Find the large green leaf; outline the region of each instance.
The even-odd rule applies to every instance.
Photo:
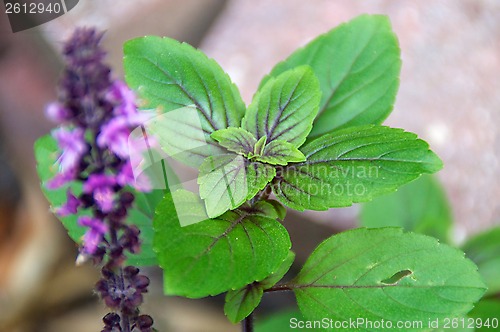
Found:
[[[309,209],[314,210],[323,210],[334,207],[345,207],[354,203],[370,201],[373,197],[394,191],[399,187],[415,179],[424,173],[433,173],[442,168],[442,162],[430,149],[426,142],[417,138],[415,134],[398,129],[381,126],[366,125],[339,130],[332,134],[325,135],[305,145],[301,150],[308,160],[304,162],[290,165],[278,171],[276,179],[273,183],[273,191],[281,202],[290,207],[299,210]]]
[[[146,109],[156,108],[158,112],[163,113],[186,107],[193,107],[197,110],[202,131],[209,146],[201,147],[195,150],[189,164],[198,167],[206,157],[223,151],[209,135],[216,130],[231,127],[239,127],[245,111],[245,106],[237,89],[218,64],[200,51],[187,44],[172,39],[150,36],[130,40],[124,44],[124,67],[127,84],[137,92],[142,101],[142,107]],[[198,140],[200,128],[194,128],[190,130],[184,130],[178,133],[178,140],[174,142],[180,150],[188,150],[193,148]],[[177,121],[181,124],[186,122],[182,112],[178,112]],[[185,125],[191,126],[193,121],[188,121]]]
[[[207,157],[200,167],[199,172],[198,183],[200,186],[200,197],[205,200],[207,213],[210,218],[216,217],[230,210],[238,207],[247,200],[253,197],[269,183],[274,177],[276,173],[275,169],[269,165],[257,162],[253,162],[240,155],[234,154],[225,154],[214,157]]]
[[[130,188],[128,189],[134,194],[135,199],[126,221],[139,227],[141,233],[140,238],[142,242],[141,247],[141,252],[135,255],[129,254],[127,264],[139,266],[147,266],[157,264],[156,255],[153,250],[152,245],[152,239],[153,235],[152,222],[156,205],[160,202],[163,195],[162,191],[153,191],[146,193],[135,191]],[[56,162],[59,155],[58,147],[54,138],[50,135],[46,135],[36,140],[34,148],[38,174],[41,181],[41,188],[52,209],[62,206],[67,201],[66,192],[70,187],[75,195],[81,194],[82,183],[77,182],[72,182],[58,189],[50,190],[46,188],[46,183],[56,175],[58,171],[58,166]],[[63,217],[56,215],[63,224],[72,240],[79,244],[87,228],[79,226],[77,222],[78,216],[85,215],[90,215],[91,211],[87,209],[80,209],[77,215],[70,215]]]
[[[413,231],[435,237],[446,243],[450,243],[450,235],[452,224],[452,217],[449,204],[443,189],[440,185],[438,181],[429,175],[425,175],[408,184],[403,186],[396,192],[379,198],[368,203],[363,204],[360,217],[362,226],[374,228],[377,227],[396,226],[401,227],[408,231]]]
[[[399,228],[366,229],[362,228],[341,233],[323,241],[311,255],[298,275],[288,284],[295,292],[300,310],[307,319],[321,319],[326,317],[335,321],[344,321],[361,317],[369,321],[391,321],[396,327],[397,321],[421,321],[425,330],[428,321],[453,317],[461,317],[473,308],[473,303],[479,300],[486,289],[476,266],[457,249],[439,243],[436,239],[423,235],[412,233],[405,233]],[[358,325],[358,329],[351,328],[346,330],[375,330]],[[408,328],[404,331],[420,330]]]
[[[283,62],[279,63],[263,81],[261,87],[270,80],[291,68],[301,65],[308,65],[312,67],[319,80],[322,93],[320,110],[315,120],[313,129],[310,134],[310,138],[314,138],[338,128],[368,124],[380,124],[389,115],[392,110],[399,84],[399,76],[401,65],[400,52],[396,36],[393,32],[388,18],[380,15],[362,15],[337,27],[325,34],[318,37],[304,47],[295,52]]]
[[[196,298],[219,294],[232,289],[237,289],[256,281],[263,280],[278,268],[287,256],[291,245],[287,230],[276,220],[259,215],[253,215],[240,211],[230,211],[219,217],[183,227],[180,226],[171,195],[167,194],[162,202],[158,205],[154,222],[155,235],[154,246],[160,265],[164,271],[164,279],[165,291],[166,295],[177,295]],[[193,200],[197,199],[196,195],[192,193]]]
[[[488,286],[488,294],[500,293],[500,227],[491,229],[477,235],[468,240],[462,247],[467,256],[478,265],[480,272]]]
[[[317,113],[321,94],[318,81],[311,69],[307,65],[289,70],[283,73],[276,78],[272,78],[257,92],[242,121],[242,127],[253,134],[256,138],[267,137],[267,143],[277,140],[287,141],[297,147],[303,144],[312,127],[312,122]]]

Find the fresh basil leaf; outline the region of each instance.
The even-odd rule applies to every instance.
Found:
[[[256,160],[273,165],[286,165],[291,162],[298,162],[305,161],[306,159],[302,152],[301,152],[292,144],[288,142],[280,140],[274,140],[265,146],[261,156],[256,157]]]
[[[392,29],[388,18],[380,15],[362,15],[316,38],[304,47],[296,51],[287,59],[276,66],[269,75],[265,77],[260,87],[263,87],[274,78],[292,68],[302,65],[310,65],[319,80],[322,93],[320,108],[309,138],[315,138],[339,128],[369,124],[380,124],[392,111],[399,84],[399,75],[401,66],[400,51],[397,38]]]
[[[162,202],[158,205],[154,222],[155,235],[154,246],[160,265],[164,271],[165,294],[170,295],[177,295],[196,298],[219,294],[232,289],[238,289],[255,281],[264,279],[279,267],[287,256],[291,245],[290,239],[286,230],[280,223],[273,219],[262,216],[230,211],[219,217],[183,227],[179,223],[171,195],[167,194]],[[196,195],[192,193],[195,200]]]
[[[265,136],[268,144],[275,140],[287,141],[297,147],[303,144],[312,127],[312,122],[317,113],[321,94],[318,81],[311,69],[305,65],[287,71],[275,78],[271,78],[256,94],[242,121],[242,127],[249,131],[258,139]]]
[[[231,322],[236,323],[242,320],[252,313],[261,301],[265,289],[267,289],[275,285],[278,281],[282,279],[293,263],[295,255],[291,250],[288,255],[278,269],[262,281],[253,283],[245,286],[239,289],[228,291],[225,298],[224,312]]]
[[[444,318],[461,317],[467,313],[486,291],[486,287],[474,263],[465,257],[463,253],[456,249],[440,243],[435,238],[413,233],[405,233],[399,228],[380,228],[378,229],[356,229],[335,235],[321,243],[308,259],[299,274],[289,285],[295,293],[300,310],[307,319],[313,320],[327,318],[335,322],[363,317],[366,321],[391,321],[394,327],[398,321],[420,321],[424,324],[430,321],[439,320],[442,327]],[[404,331],[421,331],[426,325],[419,328],[409,328]],[[362,330],[367,329],[366,325],[356,327]]]
[[[198,118],[207,146],[196,148],[189,160],[191,166],[199,166],[206,157],[217,154],[223,151],[210,136],[212,132],[229,127],[239,127],[245,111],[245,107],[238,90],[221,68],[214,60],[210,59],[202,52],[185,43],[181,43],[173,39],[149,36],[130,40],[124,44],[124,64],[126,83],[137,92],[142,101],[142,109],[156,109],[160,114],[187,107],[193,107],[197,110]],[[198,139],[200,128],[179,132],[177,144],[187,144],[188,148],[195,146]],[[175,122],[184,123],[183,112],[179,112]],[[191,125],[191,120],[186,126]]]
[[[252,313],[256,307],[260,304],[263,295],[263,291],[262,287],[255,287],[252,285],[246,285],[248,286],[235,290],[229,290],[226,295],[225,299],[224,312],[225,314],[232,323],[238,323]]]
[[[257,142],[254,147],[253,156],[259,156],[263,154],[264,148],[267,142],[267,136],[262,136]]]
[[[263,280],[257,283],[264,289],[268,289],[272,287],[282,279],[289,270],[293,263],[295,258],[295,256],[294,252],[290,251],[289,250],[289,254],[277,270]]]
[[[275,219],[280,220],[284,220],[286,214],[286,210],[282,204],[275,200],[271,200],[267,199],[268,200],[259,200],[253,204],[247,203],[240,207],[245,211],[247,211],[252,214],[266,216]]]
[[[247,200],[253,197],[269,183],[274,177],[276,173],[273,167],[257,162],[252,162],[240,155],[234,154],[226,154],[213,157],[208,157],[200,167],[199,172],[198,183],[200,187],[200,197],[205,200],[206,208],[209,217],[214,218],[226,212],[237,208]]]
[[[368,125],[348,128],[321,137],[305,145],[301,150],[307,158],[305,162],[289,165],[279,170],[276,179],[273,183],[273,190],[277,197],[283,204],[300,211],[307,209],[316,210],[325,210],[329,208],[349,206],[353,203],[370,201],[374,197],[394,191],[399,187],[417,178],[424,173],[433,173],[442,168],[442,162],[430,149],[426,142],[417,138],[415,134],[398,129],[381,126]]]
[[[238,128],[230,127],[231,128],[221,129],[212,133],[211,136],[213,138],[222,146],[228,150],[248,157],[249,153],[252,153],[257,142],[254,136],[250,133],[242,128]]]

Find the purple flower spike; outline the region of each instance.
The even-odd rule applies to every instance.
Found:
[[[104,235],[108,230],[107,226],[101,220],[87,216],[83,216],[78,219],[78,225],[89,228],[85,234],[83,240],[83,246],[85,251],[89,254],[94,254],[102,240]]]
[[[53,131],[52,135],[57,141],[62,153],[58,161],[60,165],[60,168],[63,173],[71,169],[75,169],[78,165],[82,156],[87,150],[87,145],[84,139],[84,130],[80,128],[69,130],[61,127]]]
[[[139,274],[139,268],[124,282],[120,282],[128,252],[134,254],[140,251],[140,230],[137,226],[129,224],[128,216],[135,197],[128,187],[147,188],[144,184],[135,183],[128,150],[130,133],[153,115],[137,111],[134,94],[122,81],[113,81],[110,68],[103,62],[105,53],[99,44],[104,34],[93,29],[77,29],[70,40],[65,43],[63,53],[66,66],[60,81],[57,101],[47,106],[46,115],[61,126],[51,134],[56,140],[61,153],[56,163],[60,171],[45,185],[47,189],[57,189],[69,183],[82,185],[83,191],[77,195],[68,188],[66,202],[54,211],[60,216],[79,215],[78,224],[86,229],[76,264],[80,265],[90,260],[97,265],[103,263],[102,278],[96,285],[96,289],[105,303],[115,312],[104,317],[105,328],[101,331],[152,331],[153,320],[148,315],[140,315],[139,307],[150,280]],[[133,153],[140,155],[145,152],[141,150]]]

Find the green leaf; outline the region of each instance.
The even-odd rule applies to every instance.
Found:
[[[200,197],[205,200],[207,213],[210,218],[216,217],[230,210],[237,208],[247,200],[253,197],[269,183],[274,177],[276,173],[275,169],[271,166],[256,162],[252,162],[240,155],[232,154],[226,154],[213,157],[208,157],[200,167],[199,172],[198,183],[200,186]]]
[[[161,191],[153,191],[146,193],[136,191],[131,188],[127,188],[134,194],[135,199],[126,221],[139,227],[141,233],[140,238],[142,242],[141,247],[141,252],[134,255],[129,253],[127,264],[139,266],[148,266],[157,264],[157,259],[152,247],[152,240],[153,234],[152,221],[156,205],[161,199],[163,195]],[[79,195],[82,190],[82,184],[78,182],[72,182],[56,190],[50,190],[46,188],[47,182],[53,178],[59,170],[56,162],[59,155],[57,143],[51,135],[44,135],[35,142],[34,148],[38,174],[41,181],[41,188],[45,196],[49,202],[52,210],[63,205],[67,201],[66,192],[70,187],[74,195]],[[91,215],[91,211],[87,209],[80,209],[77,215],[71,215],[64,217],[56,215],[68,232],[68,234],[72,240],[79,244],[81,243],[81,238],[85,234],[86,228],[79,226],[77,222],[78,217],[84,215]]]
[[[262,287],[264,290],[272,287],[282,279],[289,270],[293,263],[295,258],[295,256],[294,252],[290,251],[289,250],[289,254],[277,270],[263,280],[258,283],[260,287]]]
[[[256,160],[273,165],[286,165],[290,162],[296,162],[305,161],[306,159],[302,152],[301,152],[292,144],[288,142],[279,140],[274,140],[265,146],[264,150],[261,156],[256,157]]]
[[[312,122],[317,112],[321,95],[318,81],[311,69],[305,65],[301,67],[292,69],[283,73],[276,78],[272,78],[257,92],[242,121],[242,127],[252,133],[256,138],[267,137],[267,143],[277,140],[287,141],[297,147],[303,144],[312,127]]]
[[[46,188],[46,184],[59,172],[59,168],[57,161],[60,154],[56,140],[49,134],[39,138],[34,145],[34,152],[37,165],[36,167],[39,178],[41,181],[41,189],[49,203],[52,211],[61,206],[67,201],[67,191],[70,187],[75,195],[79,195],[82,190],[82,184],[75,182],[54,190],[50,190]],[[81,238],[85,233],[86,228],[82,227],[77,224],[78,215],[71,215],[64,217],[56,215],[68,232],[72,240],[81,244]]]
[[[267,136],[261,136],[255,145],[253,153],[254,156],[258,156],[262,155],[263,151],[267,141]]]
[[[200,167],[198,180],[200,197],[205,200],[207,213],[210,218],[217,217],[225,212],[236,208],[246,201],[248,190],[246,183],[245,158],[239,155],[231,154],[227,154],[215,157],[207,157]]]
[[[261,301],[263,294],[263,289],[260,287],[255,287],[252,285],[246,285],[248,286],[235,290],[231,290],[226,293],[224,309],[225,314],[232,323],[237,323],[245,318],[254,311]]]
[[[306,157],[307,161],[287,166],[279,171],[273,185],[273,190],[279,200],[286,205],[297,210],[309,209],[314,210],[324,210],[334,207],[345,207],[354,203],[370,201],[374,197],[394,191],[399,187],[417,178],[424,173],[433,173],[442,168],[442,162],[430,149],[426,142],[417,138],[415,134],[398,129],[381,126],[368,125],[364,126],[347,128],[321,137],[305,145],[301,150]]]
[[[321,319],[326,317],[335,321],[362,318],[372,321],[392,321],[395,327],[397,321],[421,321],[425,324],[430,320],[462,316],[473,308],[473,303],[479,300],[486,289],[474,263],[464,257],[463,253],[456,249],[440,243],[435,238],[413,233],[405,233],[399,228],[381,228],[377,229],[357,229],[338,234],[326,240],[313,252],[296,278],[289,285],[295,292],[299,307],[304,316],[309,319]]]
[[[254,151],[254,146],[256,145],[257,141],[253,135],[247,131],[242,128],[238,128],[230,127],[231,128],[221,129],[211,134],[211,137],[218,141],[220,145],[224,147],[230,151],[235,152],[242,155],[247,156]]]
[[[469,314],[465,321],[467,324],[475,327],[475,331],[492,331],[497,330],[500,326],[500,299],[483,299],[478,302],[473,310]]]
[[[238,209],[240,209],[247,212],[251,214],[262,215],[274,219],[280,220],[284,220],[286,214],[286,210],[282,204],[277,201],[273,200],[267,200],[261,199],[253,204],[249,201],[247,202]]]
[[[223,151],[210,136],[212,132],[229,127],[239,127],[245,111],[245,107],[238,90],[221,68],[214,60],[208,58],[205,54],[189,45],[172,39],[150,36],[130,40],[124,44],[124,64],[126,83],[137,92],[142,101],[142,109],[155,109],[160,113],[165,113],[185,107],[195,107],[198,113],[199,120],[206,142],[210,145],[196,149],[190,159],[192,165],[200,165],[206,157],[217,154]],[[178,131],[177,142],[181,150],[185,148],[192,148],[198,138],[199,127],[192,130]],[[179,123],[183,123],[182,111],[176,118]],[[191,125],[191,121],[185,125]]]
[[[290,250],[288,255],[276,271],[271,274],[263,280],[259,282],[255,282],[239,289],[229,291],[226,295],[225,300],[224,311],[226,315],[231,322],[236,323],[242,320],[252,313],[261,301],[265,289],[270,288],[283,278],[283,277],[290,268],[296,255]]]
[[[262,280],[278,268],[286,257],[291,246],[290,240],[286,229],[276,220],[259,215],[250,215],[240,211],[236,212],[230,211],[219,217],[183,227],[179,225],[174,205],[170,194],[167,194],[162,202],[158,205],[154,222],[155,235],[154,240],[154,247],[158,257],[160,265],[164,271],[165,294],[170,295],[177,295],[196,298],[219,294],[232,289],[238,289],[255,281]]]
[[[450,243],[450,234],[453,221],[449,204],[443,189],[437,180],[433,177],[429,175],[425,175],[412,182],[403,186],[396,192],[379,198],[362,206],[360,218],[362,226],[374,228],[378,227],[395,226],[401,227],[408,231],[412,231],[435,237],[446,243]]]
[[[147,193],[134,191],[130,187],[129,190],[134,193],[135,198],[133,208],[129,210],[127,221],[132,223],[138,226],[141,232],[139,236],[141,241],[141,252],[135,255],[131,254],[128,254],[127,264],[137,266],[153,266],[158,264],[157,258],[155,253],[153,250],[153,241],[154,233],[152,223],[156,206],[160,203],[164,195],[163,191],[155,190]]]
[[[462,247],[467,256],[477,264],[479,268],[479,271],[483,277],[488,287],[488,294],[500,293],[500,227],[491,229],[477,235],[468,240]]]
[[[392,111],[399,84],[399,75],[401,66],[400,51],[396,36],[393,32],[388,18],[380,15],[362,15],[316,38],[304,47],[296,51],[286,60],[278,64],[262,82],[261,87],[266,85],[273,78],[290,69],[302,65],[307,65],[311,66],[319,80],[322,93],[320,108],[309,138],[315,138],[339,128],[369,124],[380,124]]]

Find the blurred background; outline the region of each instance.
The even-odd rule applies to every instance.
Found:
[[[0,16],[0,332],[80,332],[99,331],[105,310],[90,291],[99,274],[93,266],[74,267],[76,248],[58,221],[49,212],[49,207],[39,188],[32,148],[34,141],[52,128],[44,116],[44,108],[55,96],[55,87],[62,63],[58,53],[63,42],[77,26],[95,26],[106,31],[104,46],[109,52],[108,61],[118,78],[122,75],[122,44],[127,39],[150,34],[173,37],[197,46],[221,64],[241,90],[244,99],[248,104],[261,78],[279,61],[318,35],[362,13],[381,13],[389,16],[400,43],[403,61],[400,88],[394,112],[385,123],[414,132],[427,141],[444,162],[446,168],[437,175],[450,201],[455,222],[453,237],[457,244],[470,236],[500,223],[500,136],[500,2],[496,0],[383,1],[295,0],[142,0],[98,1],[82,0],[68,13],[39,27],[12,34],[2,5]],[[152,314],[160,331],[188,332],[238,331],[239,327],[226,321],[222,310],[223,298],[191,300],[161,296],[161,272],[150,268],[149,273],[153,282],[144,311]],[[318,242],[331,234],[357,225],[359,206],[325,212],[289,213],[287,221],[299,262],[303,262]],[[272,299],[265,296],[260,317],[290,302],[294,298],[280,294]]]

